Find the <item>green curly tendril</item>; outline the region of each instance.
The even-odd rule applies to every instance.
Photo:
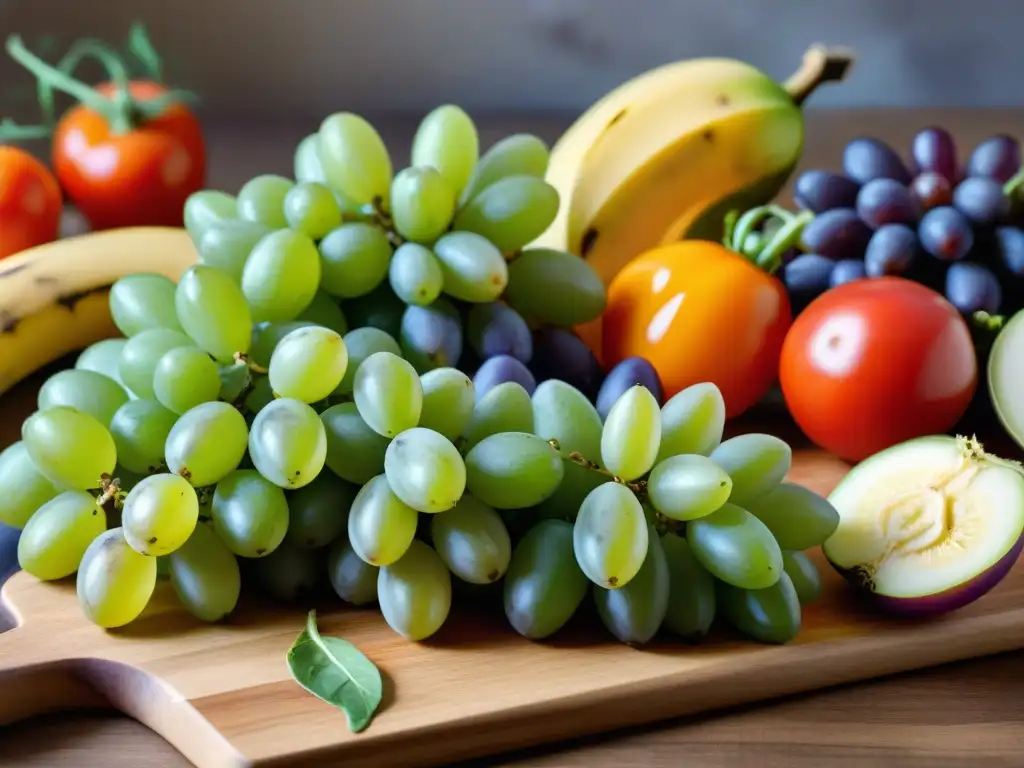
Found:
[[[749,210],[741,215],[738,211],[731,211],[725,218],[725,233],[723,244],[731,250],[743,256],[769,274],[774,274],[782,265],[782,256],[788,249],[799,245],[805,228],[815,218],[811,211],[793,213],[777,205],[770,204]]]

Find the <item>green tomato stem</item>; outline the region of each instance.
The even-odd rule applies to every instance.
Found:
[[[150,79],[159,84],[163,84],[163,67],[161,59],[151,42],[145,25],[137,22],[130,27],[128,42],[128,50],[142,65]]]
[[[755,264],[770,274],[774,274],[782,266],[782,255],[789,249],[799,244],[804,230],[813,219],[815,215],[810,211],[802,211],[801,213],[794,215],[779,228],[755,258]]]

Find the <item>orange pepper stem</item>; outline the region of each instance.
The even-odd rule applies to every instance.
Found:
[[[780,267],[783,254],[790,248],[799,244],[804,228],[813,218],[813,214],[807,210],[794,214],[777,205],[765,205],[748,211],[737,218],[733,215],[727,218],[726,226],[727,234],[725,245],[731,250],[743,256],[768,273],[773,275]],[[759,231],[759,227],[768,230],[763,225],[774,218],[776,225],[771,231]]]

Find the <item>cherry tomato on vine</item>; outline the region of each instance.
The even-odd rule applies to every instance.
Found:
[[[57,181],[47,167],[28,152],[12,146],[0,146],[0,258],[4,258],[32,247],[55,240],[59,233],[62,209],[62,196]]]
[[[976,354],[968,325],[958,311],[941,295],[918,283],[894,276],[848,282],[817,297],[796,319],[783,345],[779,379],[788,409],[799,427],[814,443],[846,460],[856,462],[907,439],[949,431],[966,412],[977,386],[978,372]]]
[[[601,323],[602,362],[609,369],[628,356],[644,357],[653,365],[663,382],[666,399],[692,384],[714,382],[722,392],[729,419],[743,413],[763,397],[776,381],[780,350],[791,321],[791,307],[783,284],[745,257],[712,241],[687,240],[653,249],[635,258],[618,273],[609,286],[607,307]]]
[[[185,199],[206,184],[206,149],[200,124],[183,100],[186,94],[170,90],[151,80],[128,80],[124,65],[111,50],[97,43],[80,47],[106,66],[112,81],[91,87],[75,79],[62,68],[51,66],[26,50],[17,36],[8,41],[7,51],[33,74],[44,87],[69,94],[80,102],[62,114],[53,129],[51,162],[56,176],[69,199],[96,230],[132,226],[182,226]]]

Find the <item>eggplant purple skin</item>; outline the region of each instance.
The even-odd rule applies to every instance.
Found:
[[[1012,547],[995,564],[965,583],[936,594],[910,598],[899,598],[876,594],[864,585],[856,569],[843,569],[829,561],[833,568],[845,579],[867,595],[871,603],[889,614],[907,618],[925,618],[939,616],[962,608],[982,597],[998,585],[1014,566],[1024,548],[1024,533],[1022,533]]]

